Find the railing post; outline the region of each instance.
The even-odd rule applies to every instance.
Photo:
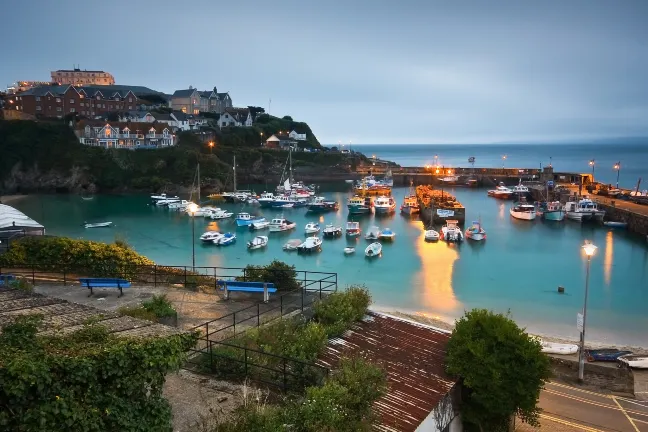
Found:
[[[284,357],[282,358],[283,362],[283,390],[286,391],[287,389],[287,383],[286,364],[286,358]]]
[[[306,288],[302,287],[301,292],[301,309],[303,313],[304,307],[304,293],[305,289]]]
[[[210,343],[209,338],[209,322],[206,322],[205,324],[206,332],[205,334],[207,342],[208,342],[208,344]]]
[[[154,265],[154,287],[158,286],[157,285],[157,265]]]
[[[32,285],[35,285],[35,264],[32,264]]]
[[[208,342],[209,353],[210,359],[210,368],[209,368],[212,373],[214,372],[213,369],[213,347],[211,342]]]

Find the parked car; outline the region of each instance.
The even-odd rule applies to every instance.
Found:
[[[629,351],[620,350],[612,348],[607,348],[605,349],[600,349],[586,350],[585,352],[587,361],[591,362],[598,361],[605,361],[612,362],[616,361],[621,356],[633,353]]]

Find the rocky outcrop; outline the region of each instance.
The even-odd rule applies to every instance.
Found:
[[[17,193],[41,191],[42,192],[63,192],[78,193],[85,192],[94,193],[96,188],[89,178],[84,169],[80,167],[74,167],[66,172],[52,170],[44,172],[39,169],[38,165],[34,165],[26,170],[22,170],[22,166],[19,162],[12,169],[9,175],[4,180],[2,187],[5,193]]]

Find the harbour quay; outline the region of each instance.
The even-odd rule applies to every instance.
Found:
[[[453,195],[441,189],[434,189],[429,185],[420,185],[416,187],[416,195],[420,208],[420,217],[426,230],[431,228],[436,225],[442,225],[448,220],[456,220],[461,224],[465,224],[466,214],[466,209]]]

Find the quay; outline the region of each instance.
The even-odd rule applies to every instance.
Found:
[[[416,195],[420,208],[420,217],[424,225],[425,229],[430,229],[435,225],[443,225],[447,219],[456,220],[461,224],[465,224],[465,207],[457,201],[455,197],[447,192],[424,185],[420,185],[416,187]]]

